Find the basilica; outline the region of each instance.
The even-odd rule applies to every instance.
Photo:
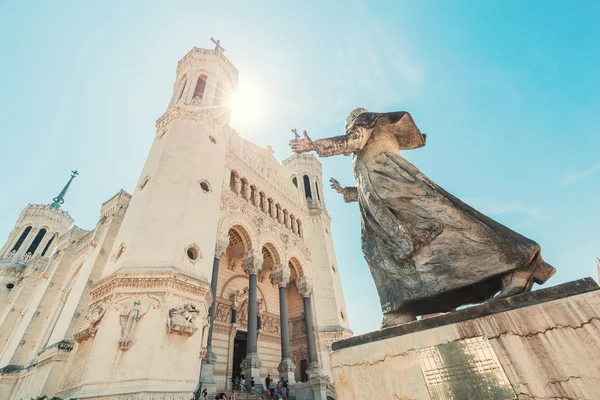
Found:
[[[0,251],[0,399],[17,400],[45,395],[81,399],[132,399],[189,400],[197,390],[207,389],[210,394],[231,389],[235,377],[254,378],[259,392],[266,377],[286,378],[296,399],[335,399],[329,353],[332,342],[351,336],[323,191],[321,163],[311,155],[294,155],[279,163],[271,151],[247,141],[229,126],[230,112],[228,97],[237,89],[238,73],[218,44],[214,50],[194,48],[178,62],[172,96],[164,114],[157,121],[152,146],[132,194],[121,189],[101,205],[97,224],[90,231],[76,226],[65,202],[68,190],[76,190],[76,171],[51,204],[29,204],[23,209]]]

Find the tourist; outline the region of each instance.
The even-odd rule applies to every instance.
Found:
[[[282,384],[284,396],[284,399],[287,399],[289,394],[288,382],[286,381],[284,377],[282,377],[281,380],[282,380]]]
[[[268,374],[265,380],[265,388],[268,390],[270,387],[270,380],[271,382],[270,374]]]
[[[230,391],[230,392],[229,396],[227,400],[235,400],[235,396],[234,391]]]
[[[270,382],[269,388],[271,396],[271,399],[275,398],[275,388],[276,386],[274,381],[273,378]]]
[[[235,390],[239,390],[239,388],[240,380],[238,376],[237,375],[234,379],[233,389]]]

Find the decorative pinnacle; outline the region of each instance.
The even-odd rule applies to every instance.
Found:
[[[51,203],[51,207],[57,209],[59,209],[64,202],[64,196],[65,196],[70,185],[74,178],[79,174],[77,170],[73,170],[75,171],[71,171],[71,176],[69,180],[58,196],[53,199],[53,203]]]

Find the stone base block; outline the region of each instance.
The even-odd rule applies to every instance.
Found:
[[[260,359],[256,353],[250,353],[252,354],[247,354],[246,358],[242,362],[241,366],[243,370],[245,377],[247,386],[249,387],[251,379],[254,379],[255,383],[254,389],[259,393],[262,393],[264,389],[262,384],[262,380],[260,374],[260,369],[262,365]]]
[[[335,342],[331,356],[334,379],[338,399],[386,398],[431,400],[462,399],[600,399],[600,289],[594,280],[587,278],[552,287],[492,301],[481,305]]]
[[[212,396],[216,394],[217,390],[217,386],[215,382],[214,375],[214,362],[210,362],[209,360],[203,360],[201,368],[200,381],[202,384],[202,391],[206,389],[209,395]]]
[[[284,358],[280,363],[277,369],[280,376],[284,377],[288,383],[288,384],[293,385],[295,382],[295,366],[290,358]]]

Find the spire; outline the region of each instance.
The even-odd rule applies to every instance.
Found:
[[[54,198],[52,204],[51,202],[51,207],[54,208],[59,209],[64,202],[64,195],[65,197],[67,191],[73,180],[79,174],[77,170],[75,170],[71,172],[71,177],[65,186],[62,190],[57,197]]]

